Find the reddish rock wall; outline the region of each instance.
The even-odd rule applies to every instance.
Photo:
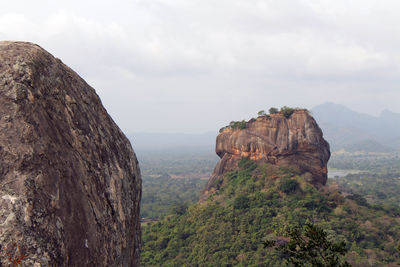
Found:
[[[304,178],[313,184],[317,187],[325,185],[327,178],[327,163],[330,157],[329,144],[324,140],[322,131],[307,110],[297,110],[289,118],[285,118],[281,113],[273,114],[269,117],[260,117],[256,120],[247,122],[246,129],[226,129],[217,136],[216,145],[216,152],[221,159],[218,163],[205,189],[205,195],[212,189],[214,182],[225,173],[234,169],[242,157],[248,157],[253,160],[259,162],[267,162],[273,164],[285,166],[291,166],[299,169]]]

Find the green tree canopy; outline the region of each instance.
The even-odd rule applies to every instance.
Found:
[[[285,106],[281,108],[280,112],[287,118],[288,118],[292,115],[295,110],[294,108],[290,108],[290,107]]]
[[[273,107],[272,106],[269,110],[270,115],[271,114],[275,114],[279,112],[279,110],[277,108]]]
[[[320,267],[324,266],[329,267],[345,267],[352,266],[341,258],[348,252],[345,242],[334,243],[328,240],[327,233],[321,228],[311,223],[306,223],[303,229],[296,227],[287,230],[287,234],[290,239],[290,241],[280,245],[276,245],[277,242],[268,240],[263,244],[267,247],[275,246],[276,250],[278,250],[286,260],[288,264],[292,264],[297,267],[304,266]]]
[[[264,110],[260,110],[257,114],[259,115],[257,116],[265,116],[266,114]]]

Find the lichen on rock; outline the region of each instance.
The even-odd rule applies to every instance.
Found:
[[[129,141],[107,113],[95,91],[71,69],[37,45],[23,42],[0,42],[0,241],[1,245],[0,260],[4,267],[18,261],[25,266],[139,266],[140,241],[139,204],[141,196],[141,177],[137,159]]]

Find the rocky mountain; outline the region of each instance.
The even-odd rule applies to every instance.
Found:
[[[217,180],[227,172],[231,171],[236,168],[239,161],[244,157],[246,157],[259,163],[269,163],[280,166],[289,166],[298,170],[304,179],[318,187],[325,184],[327,179],[327,163],[330,157],[329,144],[324,140],[322,131],[307,110],[296,110],[287,119],[282,113],[272,114],[268,116],[261,116],[246,123],[244,129],[236,129],[226,128],[217,136],[216,145],[216,153],[221,159],[218,163],[206,187],[203,198],[215,189],[215,184]]]
[[[397,247],[400,236],[398,215],[400,211],[397,207],[377,205],[369,202],[361,195],[349,193],[341,193],[337,184],[331,183],[324,185],[326,181],[326,165],[329,158],[329,145],[323,138],[322,133],[314,119],[304,110],[298,110],[291,114],[285,113],[266,115],[250,121],[231,122],[230,126],[222,128],[217,138],[216,151],[221,159],[217,165],[200,202],[187,207],[183,205],[174,208],[172,213],[156,223],[151,223],[143,229],[142,266],[289,266],[288,257],[302,254],[301,249],[309,246],[294,245],[298,253],[288,254],[265,245],[271,242],[280,246],[292,241],[290,233],[295,229],[303,229],[311,222],[322,229],[330,241],[345,248],[340,255],[328,255],[348,262],[353,266],[395,266],[398,259]],[[323,253],[327,253],[327,246],[322,246],[322,253],[313,253],[312,259],[326,258]],[[337,264],[316,264],[316,266],[340,266]],[[310,235],[303,240],[311,240]]]
[[[385,110],[377,117],[362,113],[356,112],[342,105],[331,103],[325,103],[312,108],[312,113],[319,123],[324,132],[326,138],[334,151],[342,149],[349,146],[353,149],[359,147],[358,151],[362,150],[366,152],[377,152],[395,150],[400,150],[400,114]],[[363,143],[366,147],[358,145]]]
[[[0,221],[1,265],[9,266],[138,266],[141,237],[139,218],[139,204],[141,197],[141,177],[137,159],[129,141],[107,113],[95,91],[71,69],[37,45],[21,42],[0,42]]]

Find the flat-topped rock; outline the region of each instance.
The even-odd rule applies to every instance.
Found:
[[[217,136],[216,143],[216,152],[221,159],[218,163],[207,185],[203,194],[203,199],[212,191],[215,181],[228,171],[234,170],[241,159],[245,157],[260,163],[264,162],[277,165],[294,167],[300,172],[305,179],[317,187],[324,185],[327,179],[327,163],[330,157],[329,145],[323,137],[323,133],[314,119],[307,110],[295,110],[293,114],[288,118],[280,113],[260,117],[255,120],[250,120],[244,129],[234,129],[226,128]]]

